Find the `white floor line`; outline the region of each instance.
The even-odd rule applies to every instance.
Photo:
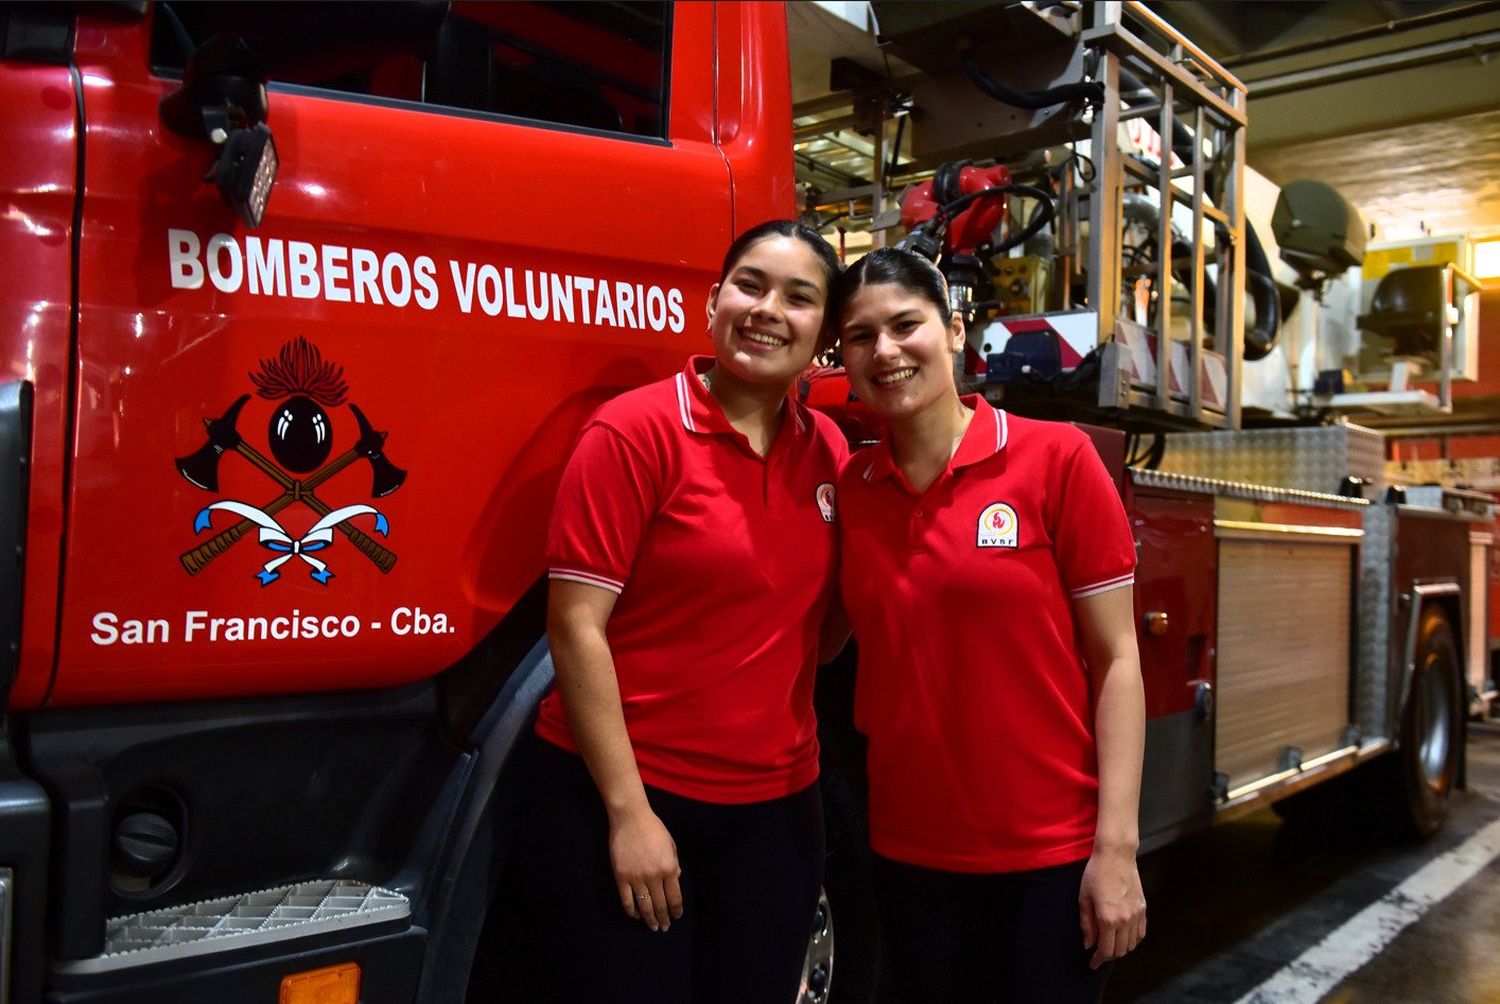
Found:
[[[1391,891],[1353,917],[1241,999],[1237,1004],[1314,1004],[1386,947],[1402,931],[1500,855],[1500,819],[1496,819],[1457,847],[1432,860]]]

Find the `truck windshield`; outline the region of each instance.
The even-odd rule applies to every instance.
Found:
[[[664,137],[669,3],[566,2],[218,3],[169,2],[153,6],[151,66],[161,76],[178,76],[197,47],[218,32],[234,32],[266,63],[272,81],[320,88],[347,94],[504,115],[644,137]]]

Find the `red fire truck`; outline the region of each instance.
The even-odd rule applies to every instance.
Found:
[[[0,160],[0,552],[0,687],[0,1001],[524,1001],[506,965],[526,941],[500,890],[515,819],[515,755],[552,673],[542,632],[542,541],[550,500],[576,428],[610,395],[672,372],[698,344],[693,319],[732,233],[795,208],[785,12],[781,3],[395,3],[368,5],[77,4],[0,7],[0,134],[10,155]],[[1195,306],[1216,266],[1218,313],[1159,354],[1154,331],[1171,332],[1169,299],[1132,320],[1121,292],[1154,268],[1165,289],[1174,254],[1122,256],[1118,242],[1059,233],[1057,295],[1037,314],[973,313],[974,356],[1040,374],[1017,338],[1062,360],[1050,377],[985,383],[1007,407],[1117,426],[1098,436],[1136,524],[1142,561],[1137,587],[1150,716],[1143,833],[1151,844],[1378,759],[1413,826],[1435,828],[1462,764],[1462,656],[1472,617],[1465,594],[1481,498],[1439,491],[1434,504],[1338,489],[1345,474],[1371,468],[1369,438],[1347,425],[1240,431],[1243,92],[1205,58],[1163,55],[1117,22],[1057,36],[1080,49],[1088,115],[1040,113],[982,153],[995,161],[1094,131],[1093,182],[1068,169],[1056,196],[1095,236],[1123,232],[1148,166],[1112,155],[1117,120],[1149,114],[1119,101],[1121,71],[1171,85],[1211,123],[1216,183],[1201,174],[1191,211],[1229,236],[1187,256]],[[805,999],[825,999],[832,960],[829,909],[839,916],[840,997],[859,1000],[871,978],[858,860],[857,787],[833,770],[830,896],[809,959]],[[954,288],[980,290],[1006,262],[950,247]],[[828,760],[856,774],[858,760],[833,736]],[[1169,101],[1158,103],[1160,135],[1174,135]],[[847,668],[828,674],[826,702],[847,682]],[[933,192],[937,216],[956,195]]]
[[[513,823],[510,757],[549,678],[541,603],[542,545],[550,500],[576,428],[602,400],[675,369],[699,344],[701,300],[736,229],[794,211],[785,21],[781,4],[465,4],[10,5],[0,10],[3,134],[0,322],[0,536],[17,560],[0,567],[0,682],[8,709],[0,758],[0,1000],[276,1000],[285,979],[304,997],[363,978],[363,1001],[463,1001]],[[478,976],[473,999],[501,999]]]

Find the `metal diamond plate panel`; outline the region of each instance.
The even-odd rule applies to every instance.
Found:
[[[72,972],[104,971],[160,962],[267,942],[324,933],[335,929],[409,917],[410,905],[406,895],[354,881],[320,880],[114,918],[107,922],[105,951],[98,957],[65,964],[62,968]]]
[[[1384,440],[1378,432],[1351,424],[1319,427],[1183,433],[1167,435],[1167,449],[1159,469],[1166,472],[1223,480],[1335,494],[1346,475],[1367,479],[1377,490],[1385,487]]]

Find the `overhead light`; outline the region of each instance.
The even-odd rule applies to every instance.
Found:
[[[1493,279],[1500,279],[1500,235],[1476,241],[1473,245],[1473,261],[1475,277],[1482,280]]]

